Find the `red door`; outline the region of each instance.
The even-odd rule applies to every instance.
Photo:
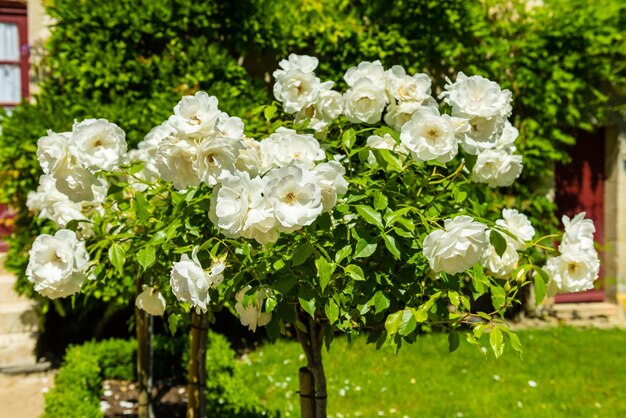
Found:
[[[586,211],[586,217],[593,220],[596,230],[594,237],[601,247],[604,243],[604,205],[605,155],[605,135],[604,128],[592,133],[579,131],[576,145],[572,147],[570,153],[572,160],[568,165],[556,165],[555,176],[555,199],[557,204],[559,217],[566,215],[572,217],[582,211]],[[556,302],[584,302],[603,301],[605,296],[602,282],[603,272],[603,253],[599,252],[601,262],[600,277],[596,284],[596,288],[585,292],[557,295]]]

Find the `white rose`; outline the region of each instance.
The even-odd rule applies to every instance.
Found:
[[[223,280],[223,271],[225,267],[224,262],[218,262],[211,267],[210,273],[203,269],[197,257],[197,253],[198,247],[194,247],[191,259],[187,254],[183,254],[180,261],[174,263],[171,271],[170,282],[175,297],[180,301],[186,302],[197,311],[206,312],[207,306],[210,301],[209,288],[218,286]]]
[[[43,296],[53,299],[64,297],[79,292],[82,284],[84,282],[89,261],[89,256],[86,250],[84,242],[78,240],[74,232],[66,229],[61,229],[53,236],[45,234],[37,236],[29,253],[29,261],[26,271],[26,275],[29,281],[34,283],[34,289]]]
[[[353,87],[361,80],[365,78],[369,79],[372,83],[385,89],[385,71],[380,61],[378,60],[373,62],[368,62],[366,61],[359,63],[357,67],[352,67],[347,70],[343,77],[349,87]]]
[[[287,232],[294,231],[312,223],[323,211],[321,191],[318,181],[317,176],[305,167],[296,165],[291,165],[286,167],[271,170],[265,177],[267,181],[265,193],[272,204],[275,216],[279,223],[279,230]]]
[[[575,247],[568,247],[566,252],[563,252],[560,256],[549,258],[544,269],[550,278],[552,286],[554,285],[559,293],[578,292],[593,289],[593,283],[598,277],[600,264],[595,250],[585,250]]]
[[[426,107],[417,102],[400,102],[397,104],[392,103],[387,107],[387,111],[384,117],[385,123],[397,131],[400,132],[403,126],[410,120],[416,112]]]
[[[373,124],[380,121],[383,112],[387,103],[387,97],[384,90],[384,84],[377,84],[369,78],[361,78],[355,82],[353,86],[343,95],[344,109],[344,113],[347,119],[353,123],[362,123]]]
[[[344,167],[339,162],[333,161],[324,163],[320,163],[312,170],[317,176],[321,192],[322,204],[324,212],[331,212],[335,205],[336,205],[338,196],[344,195],[348,189],[348,184],[344,177],[346,172]]]
[[[264,194],[267,182],[259,177],[250,178],[249,174],[245,172],[235,172],[232,176],[226,177],[214,191],[209,216],[210,220],[227,236],[235,238],[240,236],[250,239],[255,239],[260,243],[275,242],[278,238],[276,227],[277,223],[271,203]]]
[[[261,172],[262,164],[262,156],[260,143],[252,138],[245,138],[241,140],[241,147],[235,161],[235,169],[239,171],[245,171],[252,177],[258,176]]]
[[[135,306],[143,310],[149,314],[155,316],[162,316],[165,310],[166,306],[166,302],[162,294],[157,290],[144,284],[142,287],[142,292],[136,297]]]
[[[206,92],[199,91],[194,95],[184,96],[174,108],[174,114],[168,119],[168,123],[180,137],[200,137],[211,134],[215,131],[218,118],[227,118],[227,115],[218,109],[218,102],[217,98],[213,96],[209,96]]]
[[[80,203],[71,201],[68,196],[59,192],[56,188],[56,181],[52,176],[46,175],[42,175],[39,180],[37,191],[32,191],[28,193],[26,204],[30,210],[38,213],[41,218],[53,220],[59,227],[64,227],[72,220],[82,220],[86,219],[82,212],[82,207]]]
[[[403,145],[410,150],[414,159],[419,162],[434,160],[444,163],[452,160],[458,154],[458,143],[455,136],[455,130],[449,115],[439,115],[437,110],[430,108],[424,108],[414,114],[413,118],[402,127],[400,138]]]
[[[570,247],[577,247],[583,250],[594,250],[594,234],[596,230],[593,221],[590,219],[585,219],[586,212],[581,212],[571,219],[565,215],[562,217],[562,221],[565,227],[565,230],[559,249],[562,253]]]
[[[199,178],[210,186],[217,184],[223,178],[232,173],[235,169],[235,161],[242,145],[240,141],[215,137],[207,137],[198,145],[198,153],[193,166]]]
[[[498,140],[502,135],[503,130],[505,123],[505,119],[497,117],[487,118],[475,116],[467,120],[469,128],[461,138],[461,144],[465,152],[472,155],[477,155],[483,151],[497,147]]]
[[[58,161],[52,174],[56,182],[55,185],[57,190],[67,196],[74,202],[91,201],[95,200],[94,188],[100,187],[102,183],[92,172],[82,166],[71,154],[67,154],[64,159]]]
[[[467,77],[464,73],[459,72],[455,82],[453,83],[448,79],[445,87],[446,91],[442,93],[440,97],[444,98],[444,101],[452,107],[453,116],[464,116],[471,117],[476,116],[485,118],[500,117],[506,118],[511,115],[512,108],[511,104],[512,100],[512,96],[510,90],[502,90],[498,84],[481,76],[476,76]]]
[[[313,135],[307,134],[299,134],[294,130],[281,127],[267,138],[260,141],[261,152],[263,163],[263,173],[273,168],[278,168],[286,166],[294,162],[312,168],[316,162],[325,158],[325,154],[318,141]]]
[[[456,274],[468,269],[481,259],[488,245],[487,237],[485,232],[487,228],[484,224],[473,220],[470,216],[463,215],[444,221],[444,229],[435,230],[424,239],[423,246],[423,254],[428,260],[431,269],[436,272],[445,272],[449,274]]]
[[[262,291],[257,292],[253,299],[248,301],[244,307],[246,292],[252,288],[249,285],[237,293],[236,300],[235,309],[240,318],[240,320],[243,326],[246,326],[255,333],[257,326],[265,326],[270,322],[272,317],[271,313],[263,312],[262,308],[263,302],[266,297],[265,293]]]
[[[530,241],[535,236],[535,230],[526,216],[515,209],[503,209],[502,214],[503,219],[496,220],[496,225],[500,226],[512,233],[517,238],[516,240],[505,234],[502,235],[514,245],[515,249],[519,250],[523,248],[524,242]]]
[[[71,132],[58,133],[48,130],[47,135],[39,139],[37,143],[37,157],[44,174],[50,174],[53,170],[58,161],[64,159],[69,152],[69,139],[71,135]]]
[[[273,75],[276,78],[283,76],[286,72],[291,71],[300,71],[306,73],[310,73],[314,72],[317,67],[320,61],[315,57],[304,55],[298,55],[293,53],[289,55],[287,60],[284,59],[279,62],[280,69],[275,71]]]
[[[471,177],[472,181],[479,183],[485,183],[490,187],[506,187],[512,185],[515,180],[520,176],[523,167],[521,155],[510,154],[505,151],[497,149],[491,149],[480,153],[473,168]]]
[[[481,264],[489,270],[494,277],[503,278],[509,277],[513,271],[517,267],[517,263],[519,259],[519,256],[512,240],[506,240],[507,246],[502,256],[498,255],[494,246],[490,242],[481,260]],[[488,240],[492,231],[487,231],[487,236]]]
[[[425,101],[433,101],[431,94],[431,78],[426,74],[416,74],[412,76],[408,75],[403,67],[395,64],[392,68],[386,71],[386,90],[390,97],[401,102],[415,102],[419,104]]]
[[[514,143],[519,135],[518,129],[513,126],[509,121],[506,121],[503,128],[502,133],[495,143],[496,148],[504,150],[510,153],[514,153],[516,149]]]
[[[323,88],[319,94],[315,105],[315,117],[320,120],[326,123],[330,123],[340,116],[343,111],[343,96],[338,91],[330,90],[331,85],[324,83],[329,88]]]
[[[315,104],[320,90],[321,80],[312,73],[303,72],[299,70],[290,70],[285,72],[277,78],[273,88],[274,95],[277,100],[283,103],[284,112],[292,114],[296,113],[307,107]]]
[[[226,139],[235,140],[240,140],[244,138],[244,129],[245,127],[243,122],[240,118],[236,117],[230,117],[223,113],[223,117],[218,118],[216,128],[216,134],[221,137]]]
[[[156,165],[162,178],[167,181],[173,182],[174,186],[177,190],[182,190],[188,187],[195,187],[200,183],[200,179],[194,168],[198,153],[198,147],[193,139],[178,139],[171,137],[162,141],[157,150],[156,159]]]
[[[89,119],[74,124],[71,136],[69,140],[69,146],[71,151],[76,157],[77,161],[87,168],[93,171],[97,171],[101,170],[110,171],[117,169],[122,162],[126,153],[127,147],[124,131],[114,124],[104,119]]]

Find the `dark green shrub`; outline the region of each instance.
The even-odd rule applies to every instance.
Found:
[[[54,387],[45,396],[45,410],[44,417],[101,417],[100,404],[101,385],[104,379],[120,379],[133,381],[136,377],[135,360],[136,344],[134,340],[111,339],[97,342],[90,342],[68,348],[63,366],[59,370]],[[235,357],[235,353],[224,336],[210,331],[207,352],[207,410],[210,416],[251,418],[263,415],[271,417],[278,414],[260,406],[258,398],[242,381]],[[179,337],[156,336],[153,343],[154,361],[154,375],[156,379],[168,377],[180,377],[186,372],[188,353],[187,338]]]

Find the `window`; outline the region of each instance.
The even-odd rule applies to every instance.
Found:
[[[18,104],[23,99],[28,97],[29,87],[29,54],[27,34],[27,9],[24,3],[0,1],[0,106],[11,108]]]

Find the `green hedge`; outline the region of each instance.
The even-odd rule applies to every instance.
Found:
[[[45,409],[44,418],[73,417],[101,417],[105,415],[100,411],[100,400],[103,379],[119,379],[132,381],[136,380],[136,342],[132,340],[111,339],[97,342],[90,342],[68,348],[63,365],[56,376],[54,386],[45,396]],[[257,396],[248,389],[241,378],[234,352],[224,336],[210,331],[207,352],[207,411],[210,416],[220,416],[238,418],[250,418],[262,416],[279,417],[277,412],[267,410],[261,406]],[[156,337],[153,344],[154,360],[154,379],[181,376],[186,373],[187,346],[185,338],[174,338]]]

